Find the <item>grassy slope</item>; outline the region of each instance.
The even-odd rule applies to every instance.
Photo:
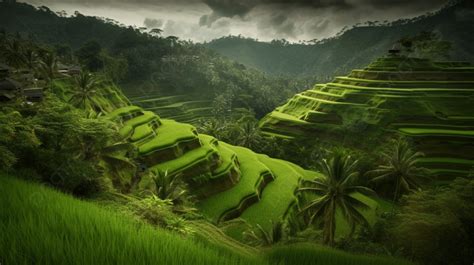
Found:
[[[0,262],[4,264],[158,264],[258,264],[265,263],[255,257],[244,256],[217,248],[209,244],[195,242],[150,226],[141,224],[131,219],[103,209],[91,203],[80,201],[45,187],[20,181],[1,175],[0,180],[0,235]]]
[[[284,246],[266,251],[264,255],[260,255],[251,249],[225,238],[225,235],[214,232],[212,226],[195,224],[196,227],[203,231],[196,240],[188,239],[138,222],[130,217],[121,215],[102,208],[90,202],[84,202],[37,184],[29,183],[0,174],[0,235],[0,263],[5,264],[169,264],[320,264],[330,265],[371,264],[391,265],[408,263],[396,259],[354,255],[313,245]],[[214,240],[206,239],[210,234]]]

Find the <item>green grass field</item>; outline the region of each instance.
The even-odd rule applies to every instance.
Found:
[[[260,259],[223,250],[219,247],[194,241],[150,226],[136,221],[130,217],[121,215],[101,208],[92,203],[78,200],[37,184],[28,183],[2,175],[0,179],[0,205],[2,210],[0,214],[0,262],[6,264],[168,264],[266,264]]]
[[[403,261],[387,258],[349,254],[315,245],[306,245],[284,246],[266,250],[261,253],[228,238],[210,225],[195,223],[194,228],[200,231],[193,237],[183,237],[140,222],[130,216],[100,207],[94,203],[76,199],[44,186],[19,180],[4,174],[0,174],[0,249],[0,263],[5,264],[165,264],[187,264],[192,265],[207,264],[315,264],[336,265],[366,264],[395,265],[409,264]]]

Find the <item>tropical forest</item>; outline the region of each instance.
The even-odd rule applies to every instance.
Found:
[[[0,265],[106,265],[111,264],[214,265],[470,265],[474,263],[474,3],[470,0],[159,0],[0,0]]]

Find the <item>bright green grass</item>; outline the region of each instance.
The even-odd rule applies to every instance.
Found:
[[[116,118],[126,114],[129,114],[137,111],[141,111],[141,108],[137,106],[135,106],[131,105],[133,106],[129,106],[121,108],[120,108],[110,113],[108,116],[112,118]]]
[[[352,77],[342,76],[338,76],[334,79],[349,81],[358,82],[371,83],[375,83],[388,84],[386,83],[395,84],[412,84],[416,85],[443,84],[449,85],[456,84],[473,84],[474,86],[474,81],[457,81],[459,80],[453,81],[427,81],[423,80],[423,81],[412,80],[408,81],[402,80],[381,80],[363,79]]]
[[[149,124],[143,124],[137,127],[136,127],[132,135],[130,140],[134,142],[140,140],[149,136],[152,134],[153,134],[153,130],[150,126]]]
[[[217,147],[217,152],[218,150],[221,159],[221,163],[217,169],[216,169],[212,172],[213,174],[212,178],[218,178],[222,175],[228,172],[234,166],[234,161],[236,158],[236,153],[232,151],[232,150],[225,146],[225,144],[220,143]]]
[[[217,222],[221,215],[228,211],[237,207],[244,198],[257,194],[256,184],[257,184],[262,174],[269,172],[269,168],[265,165],[258,161],[257,155],[247,148],[231,146],[220,141],[220,144],[236,153],[240,162],[241,177],[239,182],[232,188],[223,192],[219,193],[204,200],[200,201],[198,207],[206,216],[210,217],[213,221]]]
[[[169,102],[173,100],[180,100],[184,98],[184,96],[182,95],[178,95],[162,97],[154,95],[150,96],[152,97],[147,96],[135,97],[132,98],[132,100],[136,105],[136,103],[155,102],[160,101],[165,102]]]
[[[474,137],[474,130],[454,130],[440,129],[418,128],[399,128],[398,130],[403,133],[410,135],[416,136],[429,135],[434,135],[453,136],[470,137]]]
[[[297,124],[307,124],[307,122],[303,120],[301,120],[294,116],[283,112],[278,111],[274,111],[269,114],[271,118],[274,118],[280,120],[288,121],[293,122]]]
[[[202,146],[187,152],[183,155],[178,158],[157,165],[152,167],[151,170],[158,172],[163,172],[174,173],[183,171],[192,167],[201,162],[205,161],[210,162],[210,157],[218,153],[216,149],[211,143],[205,140],[210,140],[207,138],[200,137],[202,144]]]
[[[390,91],[395,92],[393,91],[404,92],[474,92],[474,87],[473,89],[465,88],[467,89],[461,88],[403,88],[381,87],[367,87],[363,86],[351,85],[336,83],[328,83],[327,86],[332,87],[337,87],[345,89],[361,90],[386,91]]]
[[[197,230],[196,240],[184,237],[141,223],[130,217],[99,207],[93,203],[78,200],[38,184],[29,183],[0,174],[0,252],[0,263],[5,264],[102,264],[135,264],[198,265],[202,264],[211,265],[255,264],[296,265],[314,264],[335,265],[350,265],[354,264],[367,265],[377,264],[384,265],[401,265],[410,263],[394,259],[350,254],[314,245],[307,244],[278,247],[266,250],[262,256],[256,250],[245,246],[228,238],[208,224],[193,223],[193,227]]]
[[[122,128],[119,130],[119,134],[123,137],[126,137],[133,133],[135,127],[148,123],[154,120],[158,120],[159,118],[157,115],[152,112],[148,111],[144,111],[144,114],[136,117],[129,120],[124,123]]]
[[[300,178],[310,179],[315,177],[318,173],[306,171],[295,165],[285,161],[271,158],[265,155],[258,155],[258,160],[264,164],[270,169],[276,179],[269,183],[264,190],[260,201],[250,207],[240,216],[245,220],[254,225],[259,224],[264,228],[268,230],[272,227],[272,223],[281,219],[294,199],[294,192],[298,185],[298,182]]]
[[[163,119],[160,127],[156,131],[156,136],[151,140],[143,144],[138,147],[139,154],[146,154],[153,151],[171,147],[171,146],[175,145],[181,141],[190,140],[196,138],[195,130],[193,126],[186,124],[176,122],[172,120],[167,120]]]
[[[406,265],[413,264],[406,261],[392,258],[359,255],[355,255],[332,249],[320,246],[308,244],[297,244],[297,245],[274,247],[266,252],[266,257],[272,262],[280,262],[280,264],[285,265],[295,264],[302,265],[359,265],[363,264],[372,265]]]
[[[92,203],[81,201],[39,185],[18,180],[1,175],[0,180],[0,255],[0,263],[5,264],[102,264],[161,264],[165,265],[198,264],[243,264],[267,264],[258,257],[232,252],[208,243],[195,241],[137,222],[130,217],[117,214],[99,207]]]

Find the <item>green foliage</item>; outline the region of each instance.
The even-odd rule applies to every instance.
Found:
[[[267,252],[266,255],[271,262],[280,262],[287,265],[293,264],[304,265],[329,265],[333,264],[342,265],[354,265],[365,264],[382,265],[411,264],[411,263],[398,259],[382,257],[350,254],[342,251],[310,244],[297,244],[286,246],[278,246],[274,247]]]
[[[261,225],[257,224],[256,227],[251,227],[246,231],[244,233],[244,237],[246,241],[253,245],[264,247],[271,246],[280,242],[284,239],[285,234],[284,229],[284,222],[280,220],[275,222],[272,221],[272,227],[270,231],[265,230]]]
[[[423,31],[418,34],[412,37],[405,37],[399,40],[399,42],[402,46],[404,48],[403,51],[407,56],[437,60],[444,60],[448,59],[451,51],[452,43],[446,40],[442,40],[442,39],[439,33],[432,32],[428,31]]]
[[[0,162],[1,168],[6,170],[16,165],[23,153],[27,153],[38,147],[41,143],[36,134],[34,129],[38,127],[33,121],[13,108],[3,107],[0,112]]]
[[[464,264],[470,264],[474,258],[474,190],[474,180],[458,178],[446,187],[420,191],[410,194],[403,198],[403,204],[389,230],[391,238],[403,249],[403,253],[408,257],[424,264]]]
[[[169,199],[160,199],[157,195],[152,195],[148,197],[143,199],[134,199],[128,203],[128,207],[130,211],[131,211],[141,219],[153,225],[162,227],[169,230],[185,235],[189,235],[194,232],[192,228],[188,225],[186,220],[180,217],[173,213],[173,202]]]
[[[81,64],[85,66],[87,70],[95,72],[101,70],[104,66],[104,65],[100,57],[100,52],[101,54],[102,49],[101,45],[96,41],[90,41],[86,43],[83,46],[75,52],[75,54]]]
[[[403,193],[406,193],[415,190],[420,189],[422,184],[422,180],[427,178],[427,170],[416,166],[418,162],[423,155],[422,153],[413,151],[407,141],[403,139],[393,140],[390,150],[383,152],[382,154],[385,164],[381,165],[376,169],[367,173],[367,174],[372,176],[371,182],[389,182],[395,190],[392,200],[397,201]]]
[[[359,211],[362,209],[367,209],[371,207],[364,202],[353,195],[359,193],[373,196],[374,192],[368,188],[361,186],[355,186],[354,184],[359,173],[356,170],[358,161],[352,161],[350,157],[346,157],[341,154],[336,154],[329,161],[324,158],[320,165],[322,173],[325,177],[316,179],[309,181],[304,181],[298,191],[304,193],[309,192],[317,197],[302,206],[301,212],[309,212],[309,225],[315,221],[323,225],[323,243],[333,245],[335,240],[336,222],[336,215],[337,211],[341,211],[344,219],[347,221],[351,229],[351,234],[355,231],[356,225],[368,223],[367,218]]]
[[[117,171],[126,168],[133,170],[133,165],[121,155],[117,154],[119,145],[111,146],[115,141],[119,141],[119,136],[115,124],[103,119],[89,119],[83,112],[60,100],[50,93],[41,103],[31,105],[13,102],[2,108],[0,114],[1,125],[0,130],[1,138],[0,145],[5,151],[2,156],[2,165],[13,170],[30,169],[36,172],[40,176],[41,180],[61,189],[79,195],[84,195],[110,188],[103,176],[108,173],[120,189],[124,187],[118,179]],[[123,148],[121,152],[129,152]]]
[[[174,211],[181,212],[185,212],[193,209],[188,207],[192,200],[187,185],[182,178],[183,175],[179,173],[172,174],[168,174],[168,171],[162,172],[158,171],[158,173],[152,173],[152,179],[155,185],[155,192],[156,196],[162,200],[169,200],[173,203],[174,207]]]
[[[82,71],[79,75],[74,77],[74,82],[75,86],[70,97],[69,102],[76,107],[84,110],[88,112],[90,116],[104,112],[101,105],[97,100],[98,91],[101,87],[101,80],[97,77],[86,71]]]

